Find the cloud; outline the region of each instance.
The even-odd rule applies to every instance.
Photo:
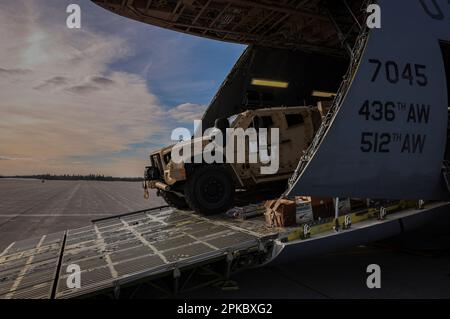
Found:
[[[0,52],[0,154],[6,154],[1,157],[0,174],[7,175],[26,173],[79,171],[88,172],[92,169],[107,170],[110,175],[139,175],[147,158],[131,154],[129,158],[114,159],[115,154],[132,149],[130,145],[148,142],[156,135],[167,130],[164,119],[164,110],[154,95],[148,91],[145,79],[139,75],[111,70],[110,64],[131,56],[132,50],[126,40],[118,36],[100,34],[85,26],[80,30],[68,30],[63,24],[65,20],[48,14],[47,1],[27,1],[0,3],[0,37],[2,41]],[[103,156],[104,161],[76,163],[71,162],[67,159],[74,156]],[[37,160],[30,164],[29,158]],[[7,154],[20,154],[13,157]]]
[[[65,77],[61,76],[56,76],[47,80],[43,83],[35,87],[36,90],[44,90],[49,89],[56,88],[62,85],[66,85],[68,81],[69,80]]]
[[[26,75],[31,73],[31,71],[30,70],[20,69],[15,68],[11,69],[0,68],[0,76],[21,76]]]
[[[195,120],[201,120],[202,116],[206,109],[206,105],[201,105],[189,103],[184,103],[170,110],[169,113],[174,119],[180,122],[186,123],[187,122],[192,122]]]
[[[19,157],[5,156],[0,156],[0,161],[35,161],[34,159],[30,158]]]
[[[85,85],[79,85],[67,88],[67,91],[77,94],[84,95],[95,92],[96,91],[101,89],[93,85],[89,85],[87,84]]]
[[[0,155],[14,160],[0,160],[0,175],[44,173],[101,173],[111,175],[142,175],[142,168],[147,164],[149,151],[170,143],[171,128],[192,124],[193,119],[200,119],[205,108],[202,104],[207,104],[243,49],[243,46],[234,46],[157,28],[115,15],[95,5],[89,0],[78,0],[82,10],[82,29],[67,30],[65,23],[67,17],[66,8],[72,0],[18,0],[14,1],[0,1],[0,90]],[[198,102],[183,104],[184,101]]]
[[[94,77],[90,80],[94,83],[101,86],[106,87],[112,85],[116,84],[115,83],[114,81],[108,78],[104,77],[96,76],[98,77]]]
[[[105,89],[112,88],[117,84],[114,80],[107,78],[103,76],[92,76],[92,77],[88,79],[85,83],[78,85],[73,86],[66,88],[66,90],[72,93],[79,94],[84,95],[82,94],[87,94]]]

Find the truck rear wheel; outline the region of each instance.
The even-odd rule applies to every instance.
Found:
[[[188,205],[185,199],[185,198],[182,197],[174,193],[160,190],[162,191],[160,191],[161,196],[166,202],[169,206],[179,209],[184,209],[188,208]]]
[[[185,185],[185,192],[186,200],[190,207],[198,213],[205,215],[213,215],[223,213],[232,207],[234,203],[235,191],[235,186],[230,174],[225,167],[217,165],[206,165],[196,168],[190,175]]]

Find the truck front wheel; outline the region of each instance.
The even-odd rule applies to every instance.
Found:
[[[188,178],[185,187],[185,192],[186,200],[190,207],[198,213],[205,215],[213,215],[223,213],[232,207],[234,203],[235,191],[235,185],[230,173],[225,167],[217,165],[207,165],[195,168]]]
[[[184,209],[188,208],[188,205],[185,199],[185,198],[182,197],[174,193],[160,190],[160,194],[161,196],[166,202],[169,206],[179,209]]]

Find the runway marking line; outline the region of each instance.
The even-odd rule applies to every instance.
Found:
[[[219,250],[219,248],[208,243],[204,241],[203,241],[196,237],[183,231],[180,232],[180,233],[194,240],[196,242],[190,243],[193,244],[197,242],[197,243],[201,243],[205,245],[214,250]],[[163,220],[163,218],[157,218],[148,213],[146,214],[151,220],[162,223],[164,225],[169,225],[168,223]],[[178,224],[177,223],[175,227],[179,227],[179,224],[185,224],[182,226],[195,223],[192,221],[186,221]]]
[[[118,276],[118,273],[114,267],[109,253],[106,253],[105,254],[105,261],[106,261],[111,273],[111,275],[115,280]],[[104,252],[105,251],[106,252],[106,244],[97,225],[94,225],[94,227],[97,237],[100,242],[100,245]]]
[[[125,221],[122,219],[120,219],[120,220],[126,229],[131,232],[134,236],[146,246],[150,248],[153,252],[161,258],[165,264],[168,264],[169,263],[166,257],[155,247],[149,242],[138,232]]]
[[[28,259],[26,263],[24,268],[22,269],[14,283],[10,290],[10,291],[11,292],[6,295],[6,299],[11,299],[15,293],[17,288],[18,288],[24,277],[27,273],[31,266],[34,259],[35,255],[31,255]],[[44,235],[39,242],[35,248],[37,252],[38,251],[47,236],[45,235]]]
[[[0,257],[2,257],[7,254],[7,253],[15,243],[14,241],[13,243],[12,243],[7,247],[6,247],[2,253],[1,252]]]

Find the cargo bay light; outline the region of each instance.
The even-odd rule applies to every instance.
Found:
[[[447,77],[450,73],[450,31],[449,6],[446,1],[392,1],[382,0],[375,2],[382,8],[382,29],[365,29],[366,10],[371,1],[323,1],[313,0],[281,4],[277,1],[249,1],[225,0],[168,2],[93,0],[99,5],[118,14],[153,25],[198,36],[249,45],[226,79],[203,116],[203,125],[205,129],[214,125],[215,119],[239,113],[243,110],[261,107],[281,106],[315,105],[327,96],[313,92],[337,92],[333,105],[315,139],[290,181],[289,195],[399,199],[410,198],[436,200],[449,198],[444,165],[450,157],[447,146],[447,124],[449,100],[449,88]],[[429,106],[428,121],[404,121],[399,103]],[[369,103],[367,116],[359,112],[365,103]],[[350,56],[346,47],[354,48]]]

